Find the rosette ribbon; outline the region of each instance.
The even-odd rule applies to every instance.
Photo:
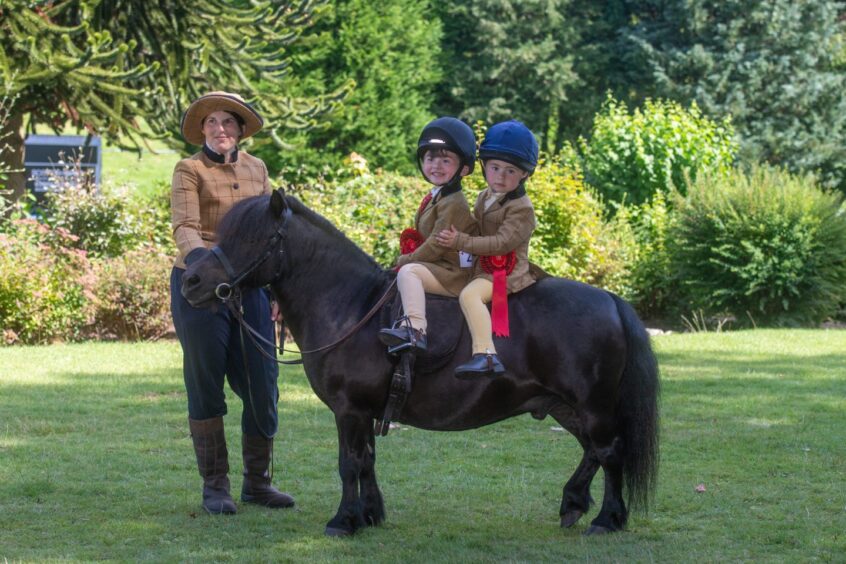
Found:
[[[421,201],[416,214],[418,217],[423,212],[428,204],[433,198],[431,192],[427,193]]]
[[[401,255],[409,254],[415,251],[419,246],[423,244],[425,240],[421,234],[415,228],[407,228],[401,232],[400,239],[400,243]]]
[[[505,255],[480,256],[480,263],[485,272],[492,275],[493,279],[491,314],[492,331],[495,336],[504,337],[510,337],[507,298],[507,275],[511,273],[516,265],[516,255],[513,251]]]

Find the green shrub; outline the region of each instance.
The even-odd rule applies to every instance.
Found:
[[[171,326],[169,283],[169,274],[173,262],[172,255],[151,245],[130,251],[120,256],[102,259],[97,262],[98,281],[96,287],[95,331],[98,338],[127,340],[156,339],[162,336]]]
[[[52,227],[65,229],[76,236],[75,246],[97,256],[113,257],[145,244],[154,243],[170,248],[169,194],[165,204],[160,194],[164,191],[159,189],[153,199],[141,198],[131,194],[128,187],[118,187],[107,193],[98,191],[86,185],[68,184],[58,191],[49,193],[43,216],[44,221]]]
[[[673,216],[672,211],[663,192],[658,191],[651,201],[640,205],[620,206],[615,217],[625,224],[629,225],[634,239],[634,250],[629,256],[629,281],[631,288],[628,296],[640,314],[650,318],[663,318],[670,314],[674,305],[676,280],[671,269],[667,243],[668,233]]]
[[[631,115],[625,105],[609,97],[602,109],[596,116],[590,140],[579,139],[586,182],[596,188],[602,196],[611,201],[639,204],[646,202],[658,191],[669,193],[673,186],[682,192],[685,188],[685,176],[695,179],[698,171],[713,169],[725,171],[730,167],[737,150],[733,129],[728,119],[716,123],[702,115],[695,103],[687,110],[674,101],[646,101],[642,109],[635,109]]]
[[[604,219],[607,215],[603,203],[590,189],[586,188],[578,172],[556,161],[542,163],[528,182],[528,194],[533,204],[537,218],[537,226],[530,245],[530,259],[552,274],[590,283],[625,295],[629,294],[627,264],[634,249],[634,239],[626,222],[620,218]]]
[[[760,167],[747,173],[736,171],[727,177],[714,174],[701,175],[690,185],[687,197],[677,201],[676,218],[669,231],[671,267],[682,282],[681,288],[692,310],[701,309],[708,314],[734,315],[738,323],[788,326],[816,323],[836,313],[846,297],[846,220],[840,195],[821,191],[811,176],[794,176],[780,170]]]
[[[300,194],[306,204],[324,216],[385,267],[391,266],[399,253],[399,236],[402,230],[413,225],[414,215],[421,200],[431,187],[422,178],[406,177],[381,171],[370,173],[362,159],[352,163],[358,174],[350,180],[324,185],[314,185]]]
[[[171,217],[171,184],[170,179],[154,183],[153,188],[145,197],[133,197],[130,201],[132,214],[139,219],[143,229],[142,248],[151,245],[157,247],[160,251],[175,256],[176,248],[173,236]]]
[[[34,220],[25,219],[8,222],[0,236],[0,326],[4,331],[3,339],[6,344],[19,343],[31,344],[84,339],[93,318],[93,290],[96,278],[86,252],[73,248],[77,242],[74,236],[60,228],[53,229]]]

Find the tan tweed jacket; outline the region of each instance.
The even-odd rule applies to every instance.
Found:
[[[174,266],[185,269],[184,258],[191,250],[204,246],[210,249],[215,243],[215,231],[220,220],[238,201],[254,196],[270,193],[271,189],[266,167],[263,161],[239,150],[237,161],[223,164],[212,162],[202,151],[178,162],[173,173],[171,200],[173,234],[178,250]]]
[[[536,281],[529,271],[528,249],[531,236],[536,226],[536,220],[532,204],[527,195],[513,199],[508,199],[504,196],[494,203],[486,210],[484,206],[490,191],[489,187],[478,195],[474,210],[474,215],[478,223],[481,235],[475,237],[462,232],[457,238],[455,245],[458,249],[471,253],[477,256],[506,254],[515,250],[517,261],[515,268],[507,278],[508,293],[520,291]],[[485,273],[477,257],[472,278],[482,277],[492,281],[492,275]]]
[[[424,265],[446,289],[456,296],[468,282],[473,269],[460,267],[458,251],[439,246],[434,237],[443,229],[447,229],[453,224],[458,230],[474,232],[476,223],[470,213],[469,206],[462,190],[460,190],[446,196],[434,198],[415,219],[415,228],[427,240],[412,253],[400,256],[397,262],[398,267],[412,262]]]

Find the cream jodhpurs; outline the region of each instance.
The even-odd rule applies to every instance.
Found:
[[[483,278],[475,278],[462,290],[459,296],[460,305],[468,324],[472,340],[472,354],[496,353],[492,338],[492,326],[490,313],[485,305],[492,300],[492,282]]]
[[[409,320],[412,327],[419,330],[425,334],[427,328],[425,292],[439,295],[455,297],[452,293],[445,289],[428,268],[418,263],[410,263],[401,267],[397,276],[397,284],[401,297],[404,311]]]

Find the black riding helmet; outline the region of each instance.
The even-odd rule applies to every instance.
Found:
[[[432,121],[423,128],[418,141],[417,158],[418,168],[422,171],[422,160],[427,150],[432,149],[447,149],[457,154],[461,161],[456,177],[460,177],[463,166],[468,166],[470,173],[474,169],[476,154],[476,143],[475,136],[471,128],[459,119],[452,117],[441,117]],[[450,179],[450,184],[456,179]]]

